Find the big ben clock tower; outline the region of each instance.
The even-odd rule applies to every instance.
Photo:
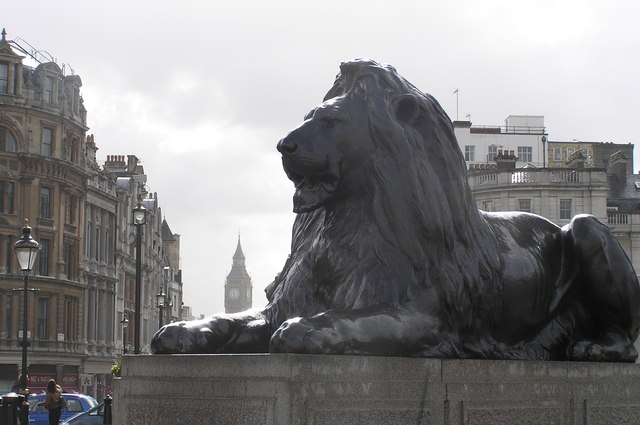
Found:
[[[236,250],[233,259],[232,267],[226,279],[225,288],[225,313],[233,313],[243,311],[252,308],[252,288],[251,279],[246,269],[245,262],[245,257],[242,250],[240,240],[240,235],[238,235],[238,241]]]

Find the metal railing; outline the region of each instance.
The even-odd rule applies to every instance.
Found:
[[[470,132],[485,133],[527,134],[535,134],[546,135],[546,127],[542,126],[502,126],[480,125],[472,125],[470,128]]]

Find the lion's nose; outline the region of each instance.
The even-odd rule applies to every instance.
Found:
[[[291,154],[296,151],[297,147],[297,142],[293,141],[291,137],[285,137],[278,142],[277,147],[278,151],[283,155],[287,154]]]

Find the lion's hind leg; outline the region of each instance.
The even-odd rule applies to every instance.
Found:
[[[582,305],[582,314],[577,314],[577,328],[581,336],[572,341],[567,351],[567,359],[572,360],[632,362],[636,360],[638,354],[633,344],[638,335],[640,327],[640,289],[634,269],[624,251],[607,227],[593,216],[579,215],[563,228],[567,252],[579,270],[577,280],[574,285],[575,290],[579,293],[576,297]]]

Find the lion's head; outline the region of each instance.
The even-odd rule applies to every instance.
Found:
[[[359,216],[360,223],[353,223],[352,233],[375,225],[376,232],[413,264],[414,281],[442,282],[444,303],[458,306],[457,312],[478,308],[478,293],[491,297],[501,290],[495,279],[497,269],[494,238],[490,238],[474,201],[467,181],[465,162],[454,135],[452,123],[437,101],[402,78],[393,67],[362,59],[341,64],[339,75],[320,105],[312,110],[301,125],[292,131],[278,143],[286,173],[295,184],[294,211],[298,213],[312,213],[315,221],[317,209],[330,216],[338,207],[342,212],[357,208],[366,210],[366,217]],[[299,225],[294,230],[293,251],[308,244],[305,229],[316,232],[319,227],[306,224],[311,218],[299,217]]]
[[[354,187],[354,178],[362,174],[358,171],[364,168],[361,158],[369,156],[365,153],[370,149],[367,138],[363,136],[361,129],[367,127],[369,119],[363,97],[350,94],[329,99],[309,112],[300,126],[293,130],[278,143],[278,149],[282,154],[284,170],[295,185],[294,211],[298,213],[311,211],[329,202],[337,195]]]

